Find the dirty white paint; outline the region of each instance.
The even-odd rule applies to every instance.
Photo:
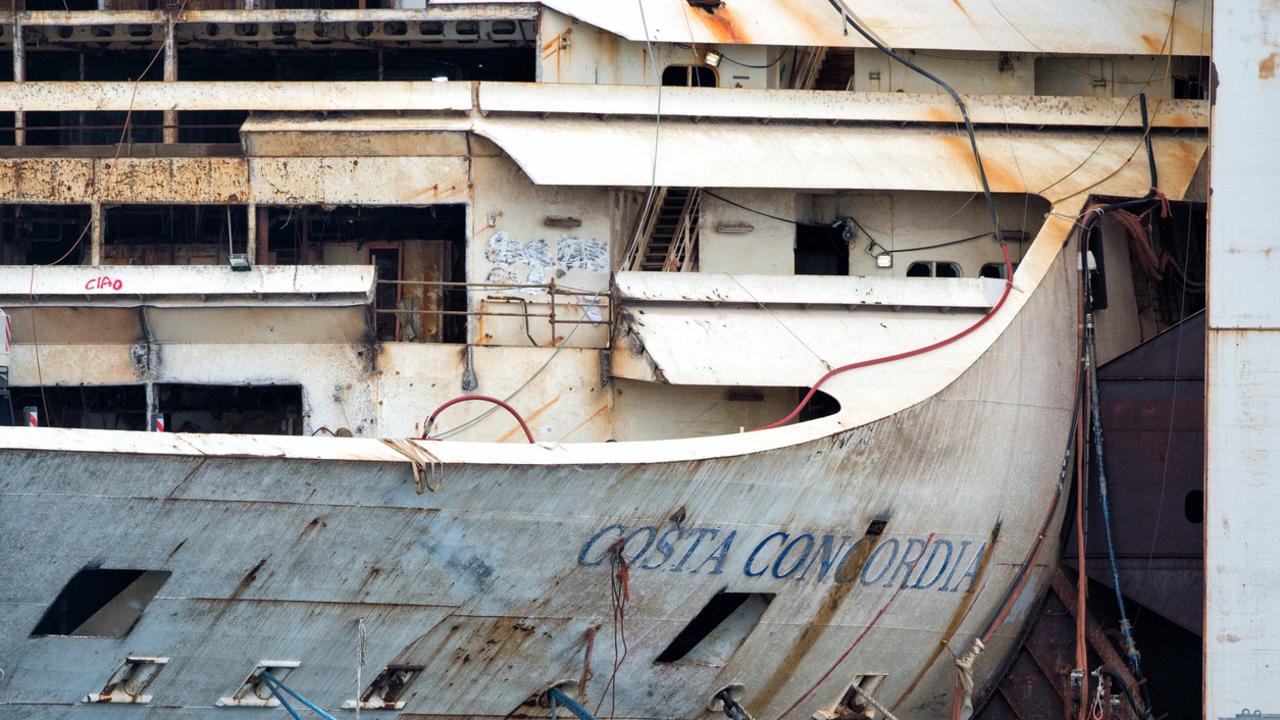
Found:
[[[1241,708],[1280,714],[1280,685],[1273,681],[1280,669],[1280,575],[1274,550],[1280,506],[1280,447],[1277,443],[1280,414],[1280,311],[1273,289],[1280,266],[1274,205],[1280,186],[1274,164],[1280,129],[1269,117],[1280,102],[1276,39],[1280,34],[1280,7],[1261,0],[1241,0],[1213,5],[1214,59],[1219,81],[1212,130],[1208,314],[1206,354],[1205,675],[1205,718],[1233,717]]]

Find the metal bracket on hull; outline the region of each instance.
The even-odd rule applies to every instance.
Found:
[[[83,703],[101,703],[146,704],[152,700],[152,696],[143,693],[169,661],[168,657],[143,657],[130,655],[114,671],[102,689],[97,693],[86,694]]]
[[[259,662],[241,685],[233,694],[219,698],[215,705],[219,707],[277,707],[281,704],[275,697],[270,687],[260,677],[264,674],[269,674],[277,680],[282,680],[294,669],[300,666],[300,661],[282,660],[264,660]]]

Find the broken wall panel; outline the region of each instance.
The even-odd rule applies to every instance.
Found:
[[[432,204],[466,202],[469,198],[468,160],[462,157],[437,158],[254,158],[248,161],[255,202],[262,204]]]

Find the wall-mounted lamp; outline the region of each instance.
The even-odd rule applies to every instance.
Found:
[[[704,64],[713,68],[718,67],[722,58],[721,54],[715,51],[708,50],[705,54],[704,59]]]
[[[581,219],[570,216],[561,216],[549,215],[544,217],[543,222],[544,226],[549,227],[569,229],[580,227],[582,223]]]
[[[716,228],[717,232],[724,234],[748,234],[754,231],[754,225],[744,222],[720,222]]]
[[[228,255],[229,265],[232,271],[243,272],[252,270],[251,265],[248,255],[243,253],[232,253]]]

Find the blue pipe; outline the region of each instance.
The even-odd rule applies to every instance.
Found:
[[[336,720],[333,716],[321,709],[277,679],[271,676],[269,672],[264,672],[259,675],[260,679],[267,682],[268,686],[272,691],[293,714],[292,710],[284,700],[277,692],[277,688],[281,689],[293,697],[305,706],[326,720]],[[294,718],[299,718],[295,713]]]
[[[562,705],[569,710],[580,720],[597,720],[589,711],[558,688],[554,687],[548,691],[548,695],[552,704],[553,712],[556,705]]]

